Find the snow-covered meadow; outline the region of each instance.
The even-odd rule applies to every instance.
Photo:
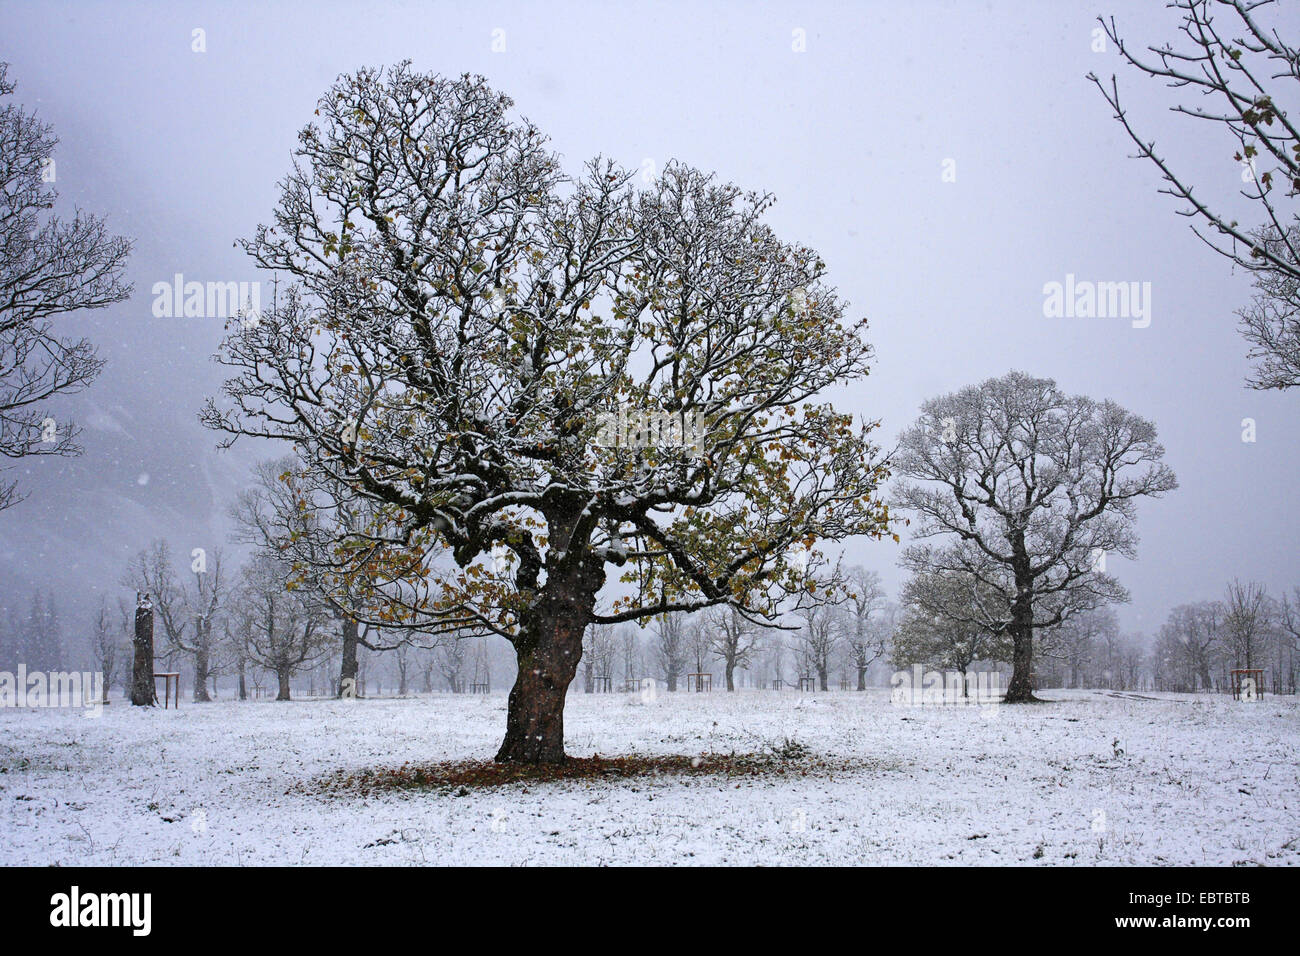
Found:
[[[1047,690],[1045,706],[899,707],[878,691],[812,694],[766,691],[661,694],[647,703],[636,694],[570,695],[565,717],[571,755],[739,753],[761,751],[790,739],[852,770],[731,779],[708,775],[517,784],[488,789],[319,794],[302,785],[334,772],[440,760],[491,759],[505,724],[505,695],[340,701],[224,702],[148,712],[115,702],[96,719],[68,710],[0,710],[0,864],[760,864],[1300,864],[1300,709],[1293,697],[1237,704],[1226,697]]]

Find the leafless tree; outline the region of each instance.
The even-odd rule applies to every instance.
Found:
[[[1235,200],[1226,189],[1210,199],[1176,171],[1154,142],[1141,136],[1121,103],[1118,82],[1112,74],[1108,83],[1089,73],[1137,149],[1136,158],[1149,161],[1160,171],[1164,184],[1160,191],[1179,201],[1178,213],[1191,220],[1194,233],[1210,247],[1254,275],[1257,294],[1252,304],[1239,313],[1242,331],[1252,347],[1251,356],[1258,364],[1249,385],[1263,389],[1286,389],[1300,384],[1300,241],[1295,201],[1300,194],[1300,136],[1297,131],[1296,82],[1300,82],[1300,48],[1281,36],[1283,5],[1269,0],[1175,0],[1167,5],[1181,15],[1177,45],[1167,42],[1140,50],[1124,42],[1113,18],[1099,21],[1124,62],[1144,75],[1164,81],[1179,96],[1170,108],[1176,114],[1214,128],[1221,138],[1224,158],[1230,154],[1243,167],[1237,191],[1258,213],[1254,224],[1244,225],[1226,211]]]
[[[690,619],[685,625],[689,664],[694,674],[706,674],[709,663],[713,657],[712,640],[703,617]]]
[[[888,630],[877,625],[886,608],[888,601],[878,573],[854,565],[845,571],[849,595],[843,605],[845,619],[845,636],[851,663],[856,673],[856,686],[858,691],[866,690],[866,674],[871,665],[887,653],[890,635]]]
[[[614,670],[614,663],[617,646],[613,627],[608,625],[589,627],[583,638],[583,659],[588,668],[587,673],[587,693],[594,691],[594,683],[597,678],[603,683],[607,678],[612,681]]]
[[[212,678],[228,666],[231,648],[224,642],[225,629],[220,624],[226,598],[226,588],[221,550],[214,550],[210,558],[204,552],[191,560],[192,585],[182,584],[178,578],[171,550],[167,541],[159,539],[133,559],[123,578],[123,585],[150,594],[155,620],[161,625],[165,646],[160,656],[173,661],[178,655],[191,659],[194,669],[193,700],[208,703],[211,699],[208,689]]]
[[[338,696],[355,690],[359,674],[358,649],[391,650],[410,638],[383,641],[380,627],[359,621],[357,613],[365,580],[378,571],[368,567],[359,575],[339,574],[352,558],[338,556],[335,547],[339,535],[358,531],[365,526],[373,510],[367,501],[352,494],[344,483],[331,480],[305,482],[302,463],[295,455],[257,464],[252,483],[239,495],[231,513],[236,523],[235,540],[280,553],[290,564],[296,586],[309,588],[319,595],[341,627],[341,648]]]
[[[124,639],[125,633],[121,623],[115,623],[109,609],[107,597],[102,596],[93,621],[90,645],[92,660],[103,679],[103,699],[107,703],[110,686],[119,672],[127,643]]]
[[[707,615],[704,632],[709,638],[711,654],[723,663],[726,691],[735,691],[735,671],[739,668],[749,669],[751,662],[751,657],[760,645],[763,629],[733,606],[712,611]]]
[[[1278,628],[1279,662],[1278,667],[1279,685],[1284,683],[1292,694],[1296,693],[1297,681],[1297,658],[1300,658],[1300,586],[1296,586],[1290,595],[1284,594],[1278,610]]]
[[[836,607],[828,603],[808,603],[796,611],[802,621],[798,634],[798,655],[804,674],[816,673],[820,690],[825,691],[829,690],[829,673],[842,633],[842,619]]]
[[[1216,601],[1204,601],[1195,603],[1180,605],[1172,609],[1160,633],[1160,637],[1168,638],[1167,646],[1174,658],[1175,667],[1185,660],[1187,667],[1199,680],[1201,690],[1211,690],[1213,685],[1212,670],[1216,655],[1224,646],[1227,609],[1223,603]]]
[[[291,569],[273,553],[259,552],[245,565],[235,597],[235,634],[248,660],[274,673],[278,684],[277,701],[291,700],[291,677],[305,665],[311,665],[328,650],[328,609],[308,592],[293,590]]]
[[[105,307],[128,299],[132,288],[123,278],[131,242],[109,234],[101,219],[78,210],[68,222],[50,212],[56,202],[54,151],[57,141],[51,128],[7,99],[16,87],[8,78],[8,63],[0,63],[0,172],[0,457],[15,459],[36,455],[76,455],[81,450],[75,441],[80,430],[73,422],[57,420],[46,406],[50,398],[82,391],[98,377],[103,365],[89,339],[71,339],[55,329],[55,322],[71,312]],[[0,511],[17,503],[22,497],[15,482],[0,484]]]
[[[450,693],[464,693],[464,676],[467,644],[461,640],[451,638],[439,641],[434,650],[438,669]]]
[[[1010,634],[1013,642],[1013,672],[1005,699],[1009,702],[1033,701],[1034,629],[1053,628],[1081,609],[1127,599],[1127,591],[1103,568],[1107,556],[1133,556],[1136,551],[1136,501],[1142,497],[1159,497],[1178,486],[1173,473],[1161,460],[1164,452],[1153,424],[1110,402],[1063,394],[1053,381],[1014,373],[925,402],[920,420],[903,434],[893,466],[906,480],[896,490],[898,504],[918,517],[913,532],[920,539],[940,538],[945,546],[922,543],[907,548],[903,561],[914,572],[958,573],[997,598],[991,608],[972,601],[972,621]]]
[[[1119,636],[1119,620],[1113,609],[1106,607],[1096,607],[1083,610],[1069,617],[1059,625],[1044,634],[1042,648],[1044,655],[1063,662],[1068,669],[1068,679],[1070,687],[1098,686],[1094,667],[1108,641],[1114,642]]]
[[[1141,675],[1149,655],[1146,648],[1147,641],[1142,634],[1128,635],[1121,640],[1117,661],[1117,667],[1120,677],[1120,690],[1142,690]]]
[[[683,616],[678,614],[669,614],[655,622],[655,651],[661,675],[665,681],[669,692],[676,692],[678,677],[684,672],[688,662],[690,650]]]
[[[405,696],[408,691],[408,680],[414,666],[414,662],[410,646],[403,642],[393,649],[392,656],[398,678],[398,696]]]
[[[624,664],[624,682],[635,681],[639,679],[642,666],[638,630],[631,626],[625,625],[619,629],[619,642]]]
[[[1245,584],[1235,580],[1229,585],[1224,602],[1223,627],[1227,649],[1233,668],[1255,668],[1263,664],[1273,632],[1277,609],[1263,586],[1253,582]]]

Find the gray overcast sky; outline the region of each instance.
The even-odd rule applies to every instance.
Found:
[[[1123,69],[1114,51],[1091,51],[1096,14],[1114,14],[1123,33],[1144,43],[1174,38],[1177,18],[1154,2],[740,4],[696,3],[402,3],[0,3],[0,54],[18,85],[16,100],[55,126],[61,206],[92,209],[137,242],[129,270],[137,290],[130,303],[74,319],[110,363],[94,389],[63,404],[87,425],[83,459],[24,464],[29,501],[0,514],[0,599],[25,607],[32,586],[54,587],[76,625],[99,590],[122,596],[117,580],[128,556],[162,534],[179,550],[222,545],[228,504],[252,460],[282,449],[219,453],[194,416],[222,376],[209,359],[221,336],[221,319],[154,319],[149,288],[179,272],[200,282],[258,278],[233,241],[268,219],[298,131],[338,72],[410,58],[421,71],[482,73],[548,134],[571,170],[597,152],[636,168],[677,158],[779,198],[769,219],[782,237],[819,249],[854,313],[870,317],[877,358],[867,383],[835,397],[842,406],[881,420],[884,445],[915,418],[922,400],[1013,368],[1056,379],[1067,391],[1110,398],[1156,422],[1182,488],[1140,508],[1141,560],[1112,564],[1134,596],[1120,618],[1130,630],[1154,630],[1174,603],[1220,595],[1231,577],[1260,580],[1274,592],[1300,582],[1296,472],[1300,457],[1300,395],[1252,392],[1242,385],[1248,366],[1233,312],[1247,300],[1249,283],[1194,238],[1149,166],[1139,163],[1086,72],[1118,73],[1132,114],[1205,188],[1230,196],[1241,173],[1223,141],[1164,112],[1165,88]],[[1125,319],[1044,318],[1043,285],[1069,274],[1089,280],[1151,282],[1152,321],[1140,330]],[[897,587],[897,545],[867,543],[852,554]],[[1241,421],[1256,420],[1258,442],[1241,441]],[[205,31],[206,53],[190,50],[195,28]],[[806,52],[792,49],[796,29],[806,30]],[[956,182],[941,179],[947,159],[955,161]],[[494,30],[504,31],[505,51],[493,52]]]

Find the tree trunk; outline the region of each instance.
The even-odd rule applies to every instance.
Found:
[[[565,696],[583,655],[582,638],[594,609],[596,594],[604,580],[604,568],[597,560],[589,567],[578,559],[572,564],[551,569],[540,599],[525,619],[515,640],[518,668],[515,682],[509,694],[506,734],[495,760],[531,764],[561,763],[565,760],[563,722]],[[568,535],[559,538],[561,548]]]
[[[734,675],[735,665],[733,661],[727,661],[725,669],[726,690],[733,693],[735,689],[734,680]]]
[[[867,667],[858,664],[857,669],[857,691],[866,691],[866,686],[865,679],[867,671]]]
[[[202,635],[200,635],[195,657],[194,689],[193,698],[195,702],[211,702],[207,687],[210,675],[210,661],[208,649]]]
[[[539,763],[561,763],[565,760],[563,717],[565,693],[576,672],[581,653],[585,618],[543,614],[516,642],[518,673],[508,699],[507,728],[504,740],[495,758],[498,762]]]
[[[1032,647],[1033,631],[1031,618],[1026,619],[1026,615],[1020,610],[1013,610],[1013,620],[1010,631],[1013,643],[1013,671],[1004,700],[1008,703],[1034,702],[1038,700],[1033,693],[1032,669],[1033,663]]]
[[[133,705],[142,706],[150,706],[157,703],[155,682],[153,677],[154,667],[153,614],[151,606],[138,604],[135,615],[133,675],[131,689],[131,700]]]
[[[357,689],[356,684],[358,672],[358,635],[359,629],[356,620],[345,616],[343,621],[342,634],[342,658],[338,694],[341,698],[350,678],[353,692]]]
[[[667,689],[670,692],[676,692],[677,688],[677,676],[675,673],[671,673],[666,677]]]
[[[828,691],[828,669],[824,666],[819,666],[818,671],[818,675],[820,691],[824,692]]]
[[[1004,700],[1008,703],[1038,702],[1033,692],[1033,579],[1030,574],[1029,559],[1024,550],[1023,534],[1011,542],[1017,556],[1013,565],[1017,594],[1011,608],[1012,619],[1009,630],[1013,644],[1013,671]]]
[[[278,688],[277,701],[287,701],[291,700],[290,686],[289,682],[290,678],[290,671],[286,669],[277,670]]]
[[[246,668],[244,659],[241,655],[237,662],[238,674],[238,692],[239,700],[244,701],[248,699],[246,679]]]

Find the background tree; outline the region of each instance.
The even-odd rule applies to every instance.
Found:
[[[1143,690],[1142,675],[1148,661],[1147,638],[1141,634],[1130,634],[1121,639],[1118,651],[1116,667],[1120,679],[1119,690]]]
[[[23,660],[21,643],[22,625],[15,608],[6,607],[3,626],[0,630],[0,669],[13,673],[17,671],[19,663]]]
[[[231,648],[224,641],[226,630],[221,622],[226,594],[221,552],[217,550],[210,555],[193,556],[189,568],[193,578],[193,584],[183,584],[178,577],[170,546],[166,540],[158,539],[134,558],[123,575],[122,585],[150,594],[154,620],[160,625],[165,645],[160,657],[169,661],[181,656],[191,660],[194,670],[193,701],[210,703],[209,687],[214,676],[227,666]]]
[[[683,616],[678,614],[668,614],[655,621],[655,643],[654,648],[660,672],[669,692],[676,692],[678,679],[685,669],[689,660],[690,649]]]
[[[580,659],[583,632],[590,623],[612,624],[743,601],[757,587],[800,585],[784,558],[791,545],[887,533],[889,516],[874,494],[885,473],[867,436],[874,427],[811,401],[823,389],[865,376],[870,352],[862,322],[843,325],[843,305],[823,279],[824,265],[812,250],[782,243],[761,220],[772,201],[673,163],[648,190],[636,194],[628,172],[595,160],[578,179],[565,176],[535,126],[509,118],[510,101],[478,79],[417,75],[405,66],[342,77],[319,103],[320,123],[305,128],[274,219],[246,245],[260,266],[292,275],[298,285],[258,325],[231,332],[218,359],[236,372],[202,416],[214,429],[295,442],[313,479],[342,483],[377,506],[372,528],[339,534],[336,558],[350,560],[338,587],[369,573],[362,609],[376,623],[450,634],[474,625],[511,641],[518,664],[499,761],[563,761],[563,699]],[[498,544],[515,553],[511,579],[487,571],[484,560]],[[596,607],[610,567],[619,568],[631,591]],[[623,428],[629,409],[639,422],[668,423],[670,429]]]
[[[16,459],[34,455],[73,455],[81,452],[75,440],[80,430],[74,423],[54,418],[47,404],[52,397],[80,392],[98,377],[103,365],[90,341],[60,335],[54,322],[71,312],[104,307],[128,299],[132,287],[122,279],[131,242],[109,234],[102,220],[78,210],[69,223],[51,213],[57,197],[53,154],[57,141],[50,127],[8,100],[15,86],[8,78],[8,63],[0,63],[0,214],[0,457]],[[0,511],[17,503],[22,497],[15,482],[0,483]]]
[[[92,662],[101,675],[103,683],[103,701],[107,702],[110,687],[121,669],[124,645],[122,625],[115,620],[109,608],[107,596],[102,596],[92,622],[92,629],[89,642]]]
[[[623,626],[619,629],[618,636],[619,646],[624,664],[623,678],[625,682],[625,689],[630,688],[629,682],[638,681],[642,668],[641,652],[637,628],[629,626]]]
[[[1271,639],[1274,634],[1277,608],[1263,586],[1253,582],[1243,584],[1235,579],[1229,586],[1224,601],[1223,629],[1226,649],[1231,666],[1235,668],[1260,668],[1266,663]]]
[[[1285,686],[1291,694],[1296,693],[1298,668],[1298,659],[1300,659],[1300,585],[1292,589],[1291,595],[1284,594],[1278,610],[1278,630],[1280,655],[1278,670],[1279,674],[1278,687]]]
[[[892,642],[892,656],[895,666],[903,668],[917,664],[955,670],[965,676],[973,663],[982,660],[1009,660],[1010,645],[1005,628],[988,626],[972,608],[980,604],[999,606],[998,596],[987,588],[979,589],[978,584],[967,576],[955,573],[920,572],[913,574],[905,584],[901,596],[901,611],[898,626]],[[1002,615],[996,615],[998,622],[1006,618]]]
[[[1217,654],[1223,646],[1226,607],[1220,601],[1203,601],[1176,606],[1172,609],[1158,636],[1158,640],[1167,639],[1167,646],[1172,655],[1175,667],[1180,668],[1185,661],[1186,670],[1192,674],[1189,690],[1194,690],[1199,679],[1201,690],[1213,690],[1212,668]]]
[[[1108,639],[1117,639],[1119,634],[1119,620],[1113,609],[1108,607],[1095,607],[1078,612],[1044,635],[1044,653],[1063,662],[1067,666],[1069,686],[1075,688],[1098,686],[1094,667]]]
[[[746,618],[735,606],[710,612],[707,617],[704,632],[709,638],[711,655],[723,662],[726,690],[735,691],[734,675],[737,668],[750,668],[751,657],[760,644],[762,629]]]
[[[1243,166],[1238,192],[1255,214],[1253,223],[1241,225],[1234,210],[1242,200],[1224,193],[1208,198],[1177,172],[1155,143],[1139,134],[1121,103],[1117,80],[1112,74],[1109,84],[1089,73],[1137,149],[1137,158],[1148,160],[1160,171],[1164,184],[1160,191],[1180,201],[1179,213],[1192,221],[1192,229],[1203,242],[1254,275],[1255,299],[1239,313],[1242,332],[1252,347],[1250,357],[1258,364],[1248,384],[1259,389],[1286,389],[1300,384],[1300,231],[1295,202],[1300,195],[1300,137],[1297,130],[1297,85],[1300,80],[1300,47],[1282,37],[1295,26],[1282,20],[1283,5],[1267,0],[1175,0],[1167,5],[1181,13],[1178,42],[1147,46],[1144,53],[1123,41],[1112,18],[1099,20],[1124,62],[1149,77],[1160,79],[1185,98],[1175,100],[1170,111],[1214,128],[1222,141],[1221,152]]]
[[[702,619],[696,618],[687,621],[685,625],[686,641],[689,656],[688,663],[693,674],[704,674],[713,656],[712,641]],[[699,685],[691,685],[698,691]]]
[[[359,676],[359,649],[388,650],[401,642],[377,643],[377,629],[359,620],[354,610],[364,603],[361,584],[372,571],[366,569],[359,575],[340,574],[350,559],[339,559],[334,546],[340,535],[360,534],[374,515],[368,501],[351,494],[345,484],[334,480],[305,481],[303,462],[293,455],[257,464],[251,485],[240,494],[232,511],[237,527],[236,540],[279,552],[291,563],[296,586],[309,588],[319,594],[340,626],[340,664],[337,695],[343,695]],[[421,646],[431,646],[435,638],[425,641]]]
[[[615,632],[612,626],[597,626],[588,629],[583,639],[583,660],[588,668],[586,674],[586,693],[594,692],[597,679],[602,683],[601,689],[605,690],[603,683],[606,678],[612,680],[617,646]]]
[[[65,669],[65,653],[61,620],[52,592],[33,591],[27,616],[22,625],[19,637],[20,660],[31,671],[40,671],[48,673],[60,672]]]
[[[1160,496],[1178,486],[1172,471],[1164,464],[1154,425],[1113,403],[1063,394],[1053,381],[1013,372],[926,402],[919,421],[903,434],[893,465],[907,480],[896,489],[897,502],[917,516],[916,538],[947,541],[942,548],[926,543],[909,546],[903,560],[914,571],[960,574],[997,598],[987,621],[995,632],[1006,631],[1013,640],[1013,672],[1006,696],[1008,702],[1033,701],[1033,632],[1058,625],[1079,610],[1127,599],[1127,593],[1103,567],[1107,556],[1135,556],[1136,499]]]
[[[887,610],[888,600],[878,573],[854,565],[846,570],[847,598],[843,605],[845,641],[849,650],[850,662],[856,674],[856,689],[865,692],[867,671],[874,662],[886,655],[890,636],[888,628],[880,626]]]
[[[448,638],[439,642],[434,650],[438,669],[450,693],[464,693],[464,675],[466,664],[466,643],[456,638]]]
[[[795,612],[801,620],[801,626],[797,634],[799,640],[798,655],[803,672],[802,676],[816,673],[820,690],[825,691],[829,690],[829,671],[840,641],[842,621],[835,607],[829,603],[816,602],[803,605]]]
[[[255,555],[244,568],[235,597],[235,633],[247,660],[274,673],[277,680],[277,701],[291,700],[291,678],[304,666],[315,662],[328,648],[327,609],[308,592],[293,589],[291,568],[274,554],[262,552]]]
[[[408,693],[410,677],[414,674],[415,663],[410,646],[405,642],[399,642],[390,655],[395,669],[398,681],[397,696],[404,696]]]

